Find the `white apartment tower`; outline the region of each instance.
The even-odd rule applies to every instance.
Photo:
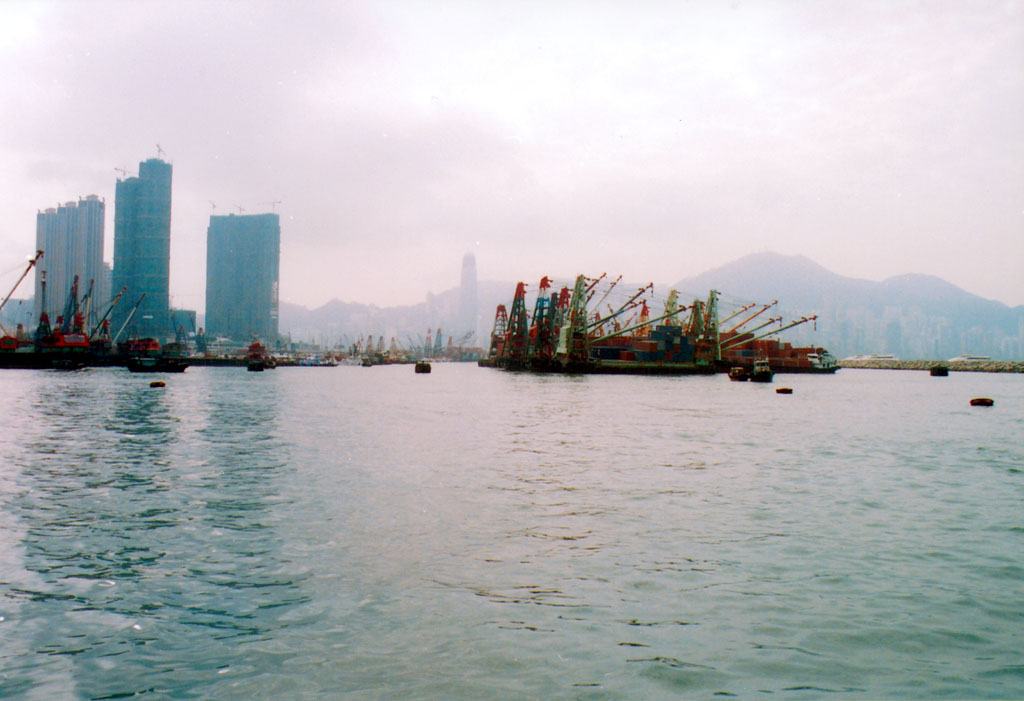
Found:
[[[107,304],[109,291],[104,289],[103,247],[105,208],[104,200],[94,194],[84,198],[38,212],[37,217],[36,248],[45,252],[36,267],[34,316],[37,323],[42,310],[41,282],[45,271],[46,287],[46,311],[52,322],[62,313],[76,274],[79,278],[79,294],[84,296],[89,290],[90,282],[94,285],[93,308]]]

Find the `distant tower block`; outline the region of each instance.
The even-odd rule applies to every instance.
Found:
[[[463,258],[461,275],[458,322],[458,335],[463,335],[469,333],[476,335],[478,322],[477,274],[474,254],[468,252]]]
[[[273,347],[278,344],[279,298],[280,220],[277,213],[246,215],[211,215],[207,238],[206,328],[208,336],[225,336],[239,342],[249,342],[255,334],[263,344]]]
[[[38,319],[42,310],[41,280],[45,272],[47,283],[47,314],[54,320],[61,312],[76,275],[80,281],[80,294],[86,294],[91,281],[95,288],[93,308],[106,301],[102,293],[104,278],[103,249],[105,202],[94,194],[37,213],[36,250],[44,250],[44,256],[36,267],[34,318]]]

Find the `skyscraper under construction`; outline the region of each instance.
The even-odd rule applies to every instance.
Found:
[[[278,214],[267,214],[210,216],[207,240],[206,333],[209,337],[223,336],[242,342],[250,341],[255,334],[264,345],[276,344],[278,339],[280,224]]]
[[[172,165],[154,157],[139,164],[139,176],[117,180],[115,202],[113,290],[126,289],[125,297],[113,312],[113,327],[119,330],[140,297],[146,295],[126,330],[130,336],[165,338],[173,335],[169,306],[169,267]]]

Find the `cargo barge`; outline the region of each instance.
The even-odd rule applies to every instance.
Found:
[[[525,282],[518,283],[510,309],[498,304],[488,353],[477,365],[515,371],[554,373],[661,375],[711,374],[735,367],[753,371],[755,357],[766,357],[772,372],[836,372],[836,361],[824,348],[798,348],[767,337],[814,319],[808,316],[783,327],[756,335],[759,330],[782,319],[773,319],[746,331],[744,326],[776,303],[766,305],[724,332],[720,331],[718,291],[711,290],[706,300],[695,299],[690,306],[679,306],[677,290],[670,291],[661,315],[652,318],[646,295],[653,289],[653,283],[643,287],[617,308],[607,305],[608,314],[602,317],[599,309],[621,278],[612,283],[595,304],[598,284],[606,277],[591,278],[579,274],[572,289],[566,286],[554,294],[548,277],[541,279],[532,316],[527,313]],[[751,304],[728,316],[726,321],[756,306]]]

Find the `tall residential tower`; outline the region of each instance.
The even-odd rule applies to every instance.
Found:
[[[149,159],[139,164],[139,175],[117,181],[115,201],[113,291],[126,287],[125,296],[114,310],[113,327],[118,330],[142,294],[146,294],[127,331],[130,336],[164,338],[172,337],[174,332],[170,318],[169,301],[169,268],[172,166],[159,159]]]
[[[53,323],[63,311],[75,277],[79,276],[79,295],[85,295],[93,284],[93,309],[106,304],[105,277],[103,273],[104,201],[95,195],[90,195],[76,202],[72,201],[37,213],[36,249],[45,252],[36,269],[34,318],[37,322],[42,309],[41,281],[45,272],[47,285],[45,310]]]
[[[280,222],[278,214],[235,215],[210,216],[207,243],[206,331],[208,337],[224,336],[240,342],[249,342],[255,334],[263,344],[272,345],[278,342]]]

